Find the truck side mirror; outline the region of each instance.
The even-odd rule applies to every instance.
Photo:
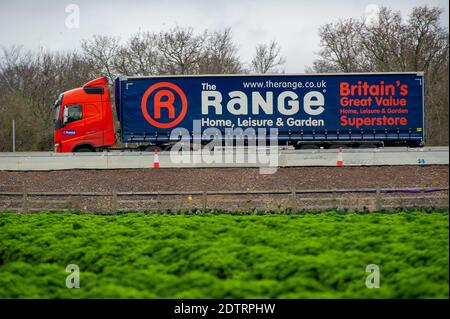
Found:
[[[64,107],[63,114],[63,125],[66,125],[68,121],[69,112],[68,111],[68,107]]]

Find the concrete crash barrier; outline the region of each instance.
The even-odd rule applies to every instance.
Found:
[[[168,152],[162,152],[158,153],[159,168],[192,168],[221,167],[257,167],[261,168],[305,166],[337,166],[339,150],[291,150],[287,149],[274,151],[272,148],[272,157],[269,161],[256,153],[253,159],[247,155],[253,150],[243,149],[221,150],[205,154],[200,151],[192,152],[188,155],[172,154]],[[99,153],[55,153],[51,152],[5,153],[0,153],[0,170],[9,171],[37,171],[83,169],[109,169],[154,168],[154,154],[150,152],[127,152],[111,151]],[[384,166],[407,165],[449,165],[449,147],[425,147],[423,148],[395,148],[373,149],[343,149],[342,154],[343,166]]]

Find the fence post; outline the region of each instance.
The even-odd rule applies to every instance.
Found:
[[[338,204],[337,201],[337,194],[335,189],[333,189],[332,194],[332,204],[334,209],[339,210]]]
[[[245,196],[246,200],[244,207],[244,212],[249,212],[252,207],[253,201],[253,196],[255,196],[251,194],[249,189],[247,187],[246,193],[247,191],[247,195]]]
[[[22,201],[22,208],[23,212],[29,212],[29,208],[28,197],[27,191],[24,191]]]
[[[161,211],[161,205],[162,203],[160,201],[160,193],[158,190],[156,197],[156,201],[157,205],[156,210],[158,213]]]
[[[185,201],[183,197],[182,197],[180,198],[179,199],[179,205],[178,209],[179,211],[183,211],[185,210],[184,207],[184,203]]]
[[[376,189],[376,210],[379,211],[382,209],[381,194],[380,188],[378,186]]]
[[[293,211],[297,209],[296,192],[295,190],[292,190],[291,195],[291,208]]]
[[[118,206],[117,192],[114,190],[113,192],[112,190],[111,197],[111,208],[112,212],[117,212]]]
[[[423,187],[420,191],[420,196],[419,203],[424,202],[426,201],[425,194],[425,190]],[[415,206],[420,206],[424,204],[418,204],[416,201]]]
[[[204,191],[202,197],[203,210],[206,211],[207,207],[207,195],[206,191]]]
[[[74,209],[74,205],[73,196],[70,194],[69,194],[67,202],[67,206],[66,206],[69,210],[73,211]]]

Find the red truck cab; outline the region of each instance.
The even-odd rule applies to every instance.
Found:
[[[109,147],[115,143],[114,127],[110,99],[106,78],[102,77],[87,83],[80,88],[72,89],[61,94],[55,103],[55,116],[54,143],[56,152],[94,152]]]

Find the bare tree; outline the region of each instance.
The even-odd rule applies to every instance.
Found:
[[[220,32],[215,32],[208,35],[205,44],[199,67],[199,73],[204,74],[227,74],[241,73],[243,70],[243,66],[237,54],[237,45],[233,43],[231,28],[228,28]]]
[[[357,20],[349,19],[326,25],[320,28],[319,33],[322,48],[319,55],[307,72],[353,72],[364,71],[369,72],[398,71],[423,71],[425,75],[426,124],[428,141],[431,144],[448,144],[448,113],[448,75],[449,57],[448,28],[443,28],[439,21],[443,9],[424,7],[415,7],[406,21],[402,19],[400,13],[384,7],[380,9],[375,23],[368,24],[364,19]]]
[[[408,44],[408,57],[410,61],[410,69],[419,70],[417,69],[427,70],[431,67],[437,66],[448,61],[448,52],[449,48],[448,39],[448,29],[444,29],[440,24],[440,17],[444,11],[439,8],[428,8],[427,6],[414,8],[410,16],[407,31],[407,36],[410,41]]]
[[[17,147],[18,151],[39,150],[53,150],[53,121],[54,115],[53,102],[61,92],[81,85],[94,75],[93,67],[79,54],[75,52],[63,53],[46,52],[43,48],[37,52],[25,51],[18,47],[13,47],[8,49],[4,47],[0,59],[0,139],[4,137],[3,141],[10,141],[11,127],[11,120],[15,118],[17,125]],[[0,143],[0,151],[10,150],[11,143]]]
[[[256,47],[256,51],[251,63],[252,70],[258,73],[264,74],[269,72],[274,73],[280,72],[281,71],[275,68],[282,65],[286,62],[285,58],[280,56],[281,49],[277,42],[274,40],[267,44],[258,44]]]
[[[365,60],[361,55],[361,43],[359,37],[363,24],[356,20],[351,19],[347,20],[342,20],[336,23],[326,24],[319,29],[320,43],[322,49],[319,53],[321,59],[314,61],[314,67],[319,72],[323,72],[327,70],[331,70],[334,72],[348,72],[360,70],[368,67],[365,64]]]
[[[368,64],[364,69],[369,69],[375,71],[389,71],[394,69],[398,71],[406,71],[407,67],[406,53],[408,49],[407,46],[408,39],[407,32],[407,27],[403,22],[400,12],[394,12],[388,8],[382,7],[379,12],[376,23],[370,24],[362,23],[360,32],[355,39],[361,44],[360,50],[360,54]]]
[[[121,45],[120,47],[119,37],[111,36],[98,35],[94,35],[91,39],[86,40],[82,40],[81,45],[83,52],[87,58],[91,61],[100,72],[102,74],[106,76],[111,80],[115,77],[118,55]]]
[[[198,65],[202,57],[203,49],[207,34],[206,32],[200,35],[195,35],[192,28],[184,28],[176,27],[166,32],[163,32],[158,35],[158,48],[162,57],[159,73],[168,74],[195,74],[199,72]]]
[[[153,75],[158,73],[159,64],[161,60],[161,56],[158,51],[158,39],[157,35],[149,32],[142,33],[139,33],[132,35],[125,45],[121,47],[117,50],[117,55],[115,63],[115,69],[116,73],[126,75]]]

